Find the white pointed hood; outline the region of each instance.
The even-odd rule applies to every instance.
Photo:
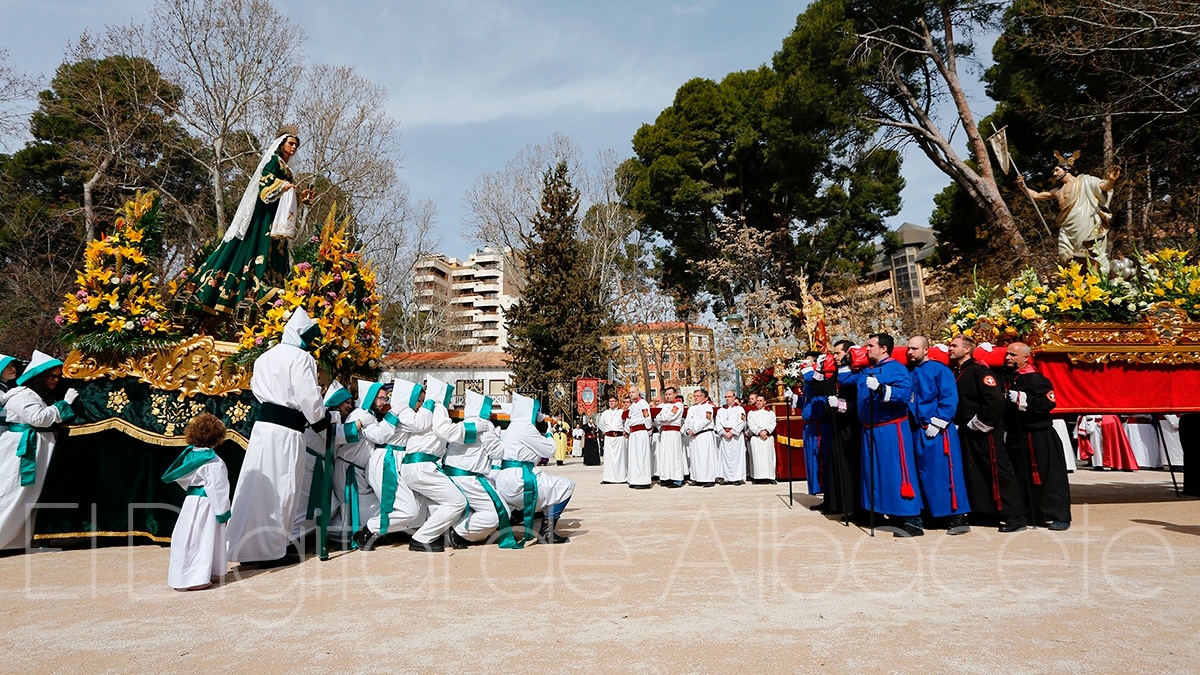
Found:
[[[358,396],[357,403],[358,407],[363,410],[370,411],[371,407],[384,385],[380,382],[372,382],[359,379],[357,383]]]
[[[396,379],[393,383],[393,388],[390,401],[390,405],[394,409],[400,410],[406,408],[414,410],[418,408],[422,386],[406,380]]]
[[[305,349],[320,335],[319,329],[315,323],[302,308],[296,308],[286,323],[281,343]]]
[[[465,393],[464,419],[490,419],[493,405],[493,399],[468,389]]]
[[[540,401],[524,396],[520,394],[514,393],[510,411],[510,420],[513,422],[528,422],[536,424],[543,417],[540,412]]]
[[[425,382],[425,389],[426,393],[425,402],[425,406],[432,410],[435,402],[441,404],[448,409],[450,405],[453,395],[453,388],[447,383],[433,376],[427,376]]]
[[[34,350],[29,364],[17,380],[18,386],[23,386],[28,382],[39,375],[52,369],[63,365],[62,361],[40,351]]]

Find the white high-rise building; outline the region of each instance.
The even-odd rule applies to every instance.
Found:
[[[431,316],[444,330],[444,343],[447,349],[459,351],[502,351],[507,344],[508,333],[504,318],[505,312],[519,301],[518,271],[511,261],[511,250],[499,251],[487,247],[470,255],[465,261],[443,255],[426,256],[417,261],[415,268],[418,310]]]

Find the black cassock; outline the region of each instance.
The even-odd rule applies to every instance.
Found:
[[[830,449],[821,479],[825,500],[823,509],[824,513],[855,513],[861,502],[860,464],[861,460],[860,449],[862,429],[857,414],[857,397],[855,385],[828,381],[819,383],[826,386],[820,390],[824,396],[832,395],[836,390],[838,397],[846,401],[847,408],[845,412],[836,412],[833,417],[834,426],[829,431],[837,437],[830,439]],[[849,374],[848,370],[844,373],[839,372],[838,377]]]
[[[596,427],[590,424],[584,426],[585,437],[583,451],[584,464],[588,466],[597,466],[601,465],[600,448],[598,438],[599,433]]]
[[[960,366],[951,368],[956,378],[959,400],[955,418],[963,453],[963,463],[969,502],[974,512],[1015,516],[1022,515],[1021,489],[1009,450],[1004,443],[1003,424],[1005,393],[993,372],[984,364],[972,359]],[[989,432],[983,432],[967,427],[972,418],[993,429]]]
[[[1047,520],[1070,522],[1070,492],[1065,454],[1058,435],[1052,426],[1051,412],[1056,405],[1052,383],[1043,375],[1035,371],[1012,374],[1006,390],[1023,392],[1028,400],[1026,410],[1019,410],[1018,405],[1006,397],[1004,423],[1006,431],[1006,442],[1019,479],[1032,498],[1025,501],[1027,510],[1031,505],[1034,512],[1028,515],[1033,523],[1041,523]]]

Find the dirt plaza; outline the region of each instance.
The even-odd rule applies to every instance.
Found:
[[[0,557],[0,646],[6,654],[3,671],[186,671],[247,669],[265,672],[390,670],[671,672],[922,671],[1193,672],[1200,635],[1200,502],[1174,496],[1167,472],[1110,473],[1081,470],[1071,475],[1074,523],[1067,533],[1040,529],[1005,535],[981,526],[958,538],[932,529],[922,538],[898,539],[881,530],[876,537],[805,508],[816,501],[797,481],[795,507],[789,507],[786,484],[639,491],[599,483],[600,468],[573,463],[550,470],[578,481],[577,490],[559,528],[572,542],[511,552],[490,546],[430,555],[395,546],[368,552],[334,552],[329,562],[311,558],[289,568],[229,572],[223,584],[204,591],[180,593],[166,587],[168,548],[155,545],[109,546]]]

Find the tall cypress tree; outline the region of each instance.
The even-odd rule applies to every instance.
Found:
[[[579,237],[579,192],[570,181],[566,162],[561,162],[544,173],[542,198],[522,257],[526,280],[524,296],[506,315],[509,331],[508,352],[512,360],[513,375],[517,388],[545,391],[548,383],[586,376],[601,376],[605,373],[607,353],[600,338],[607,326],[607,312],[600,307],[585,262]]]

